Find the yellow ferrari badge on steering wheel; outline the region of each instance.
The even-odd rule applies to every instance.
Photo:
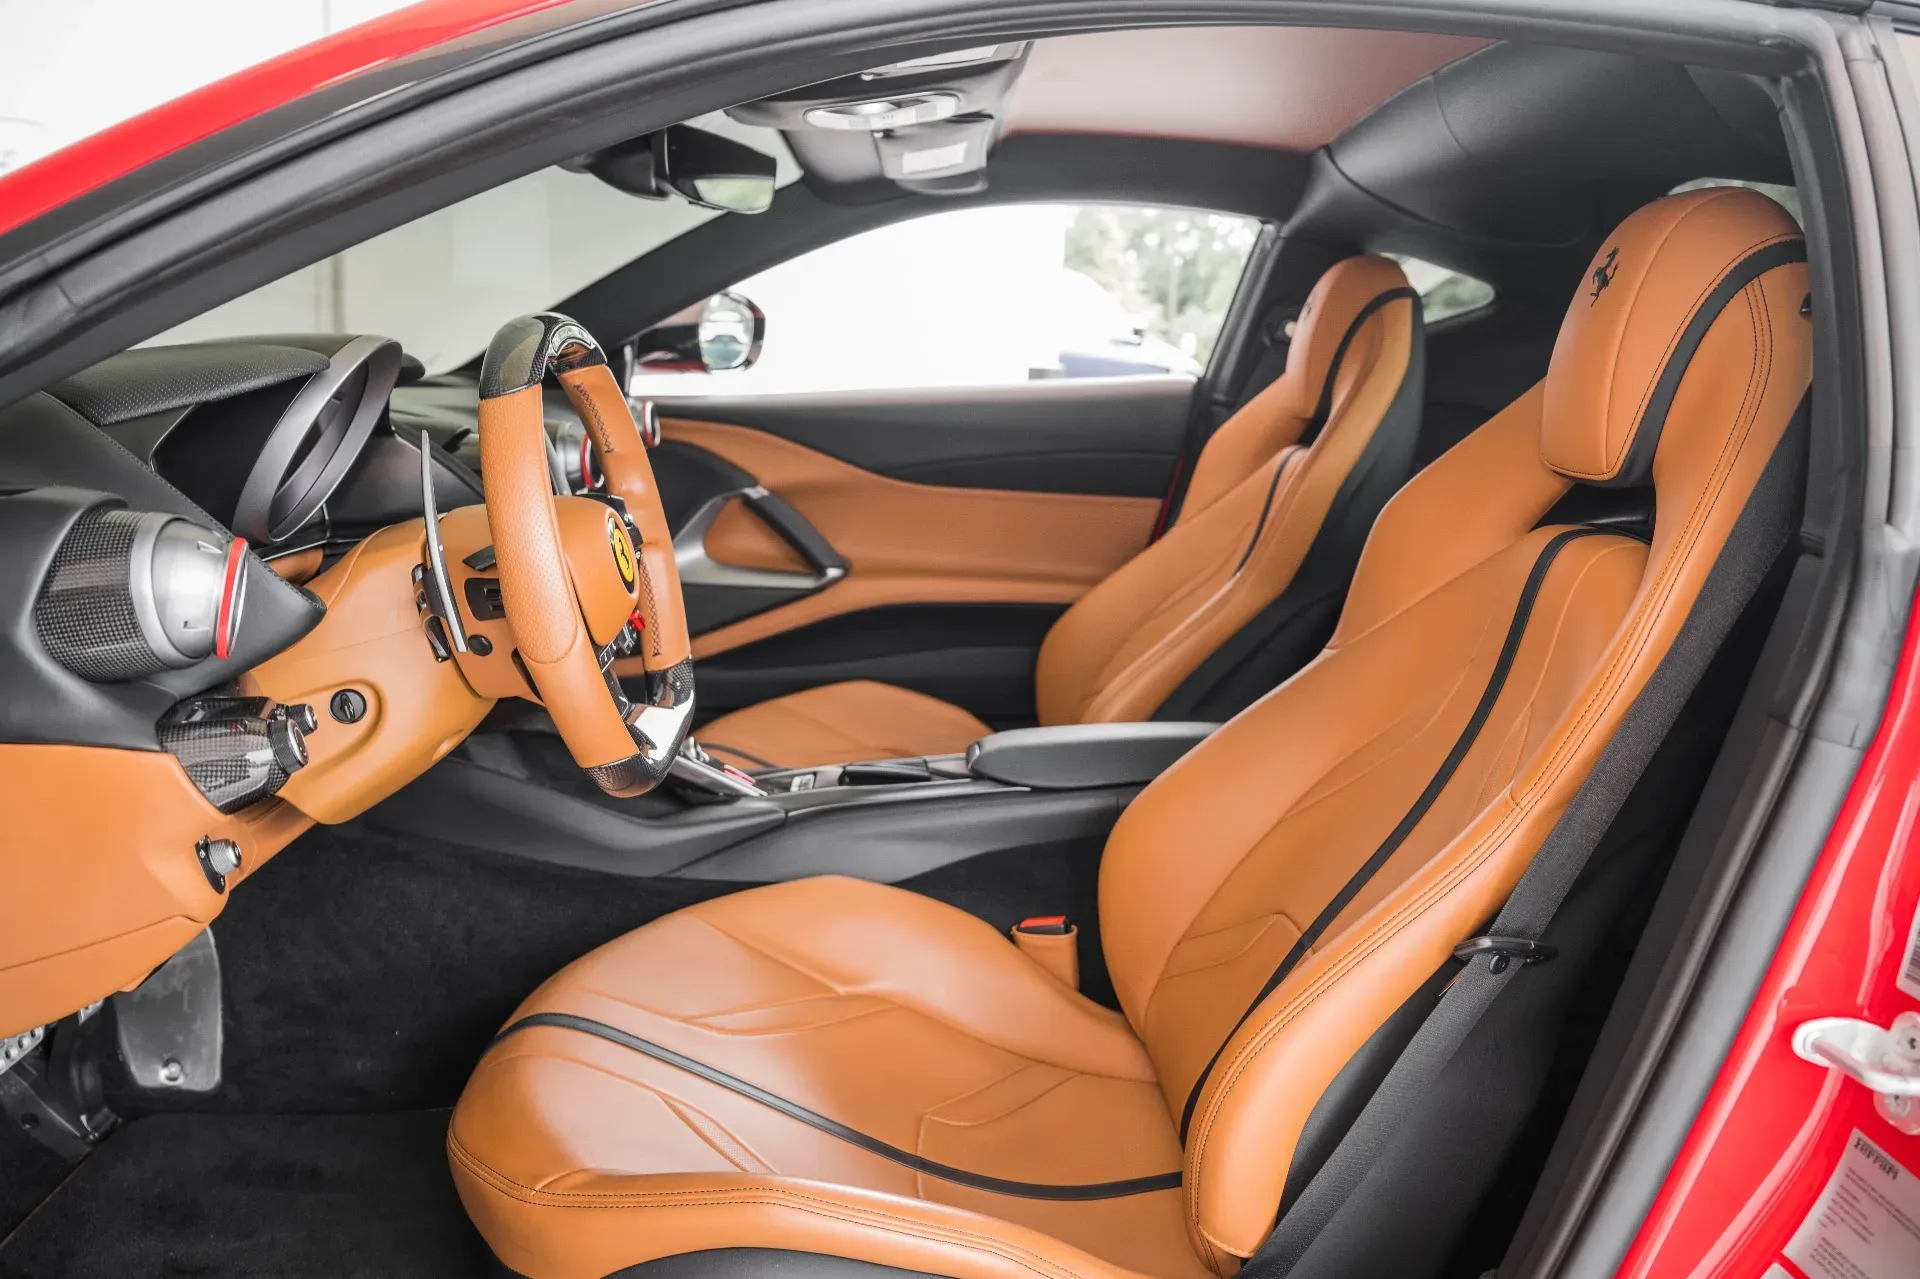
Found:
[[[609,513],[607,521],[608,538],[616,566],[624,585],[629,588],[634,587],[636,571],[634,552],[626,531],[617,517]]]

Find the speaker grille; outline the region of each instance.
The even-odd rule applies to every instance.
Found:
[[[33,611],[37,637],[55,660],[86,679],[104,682],[137,678],[161,668],[140,627],[129,587],[130,555],[143,516],[125,509],[94,509],[82,515],[59,548]]]

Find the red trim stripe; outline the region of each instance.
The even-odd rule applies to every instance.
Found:
[[[228,546],[223,574],[221,597],[216,620],[214,649],[216,658],[224,660],[229,657],[238,614],[238,589],[243,568],[246,543],[242,538],[235,538]]]

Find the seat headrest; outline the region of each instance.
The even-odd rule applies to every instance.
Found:
[[[1416,297],[1399,265],[1388,258],[1369,255],[1346,258],[1328,269],[1315,284],[1298,316],[1288,350],[1284,382],[1293,389],[1297,399],[1289,408],[1299,417],[1324,418],[1331,403],[1330,379],[1344,345],[1350,342],[1358,322],[1395,296]]]
[[[1792,217],[1778,203],[1751,189],[1726,187],[1699,190],[1655,200],[1628,217],[1600,247],[1562,322],[1549,366],[1542,407],[1541,450],[1545,464],[1570,479],[1612,488],[1648,484],[1668,410],[1687,365],[1715,318],[1754,279],[1777,266],[1806,260],[1804,241]]]

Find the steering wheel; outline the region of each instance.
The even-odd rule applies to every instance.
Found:
[[[667,776],[687,737],[694,704],[692,655],[681,587],[658,488],[632,413],[600,347],[580,324],[562,315],[546,313],[511,320],[496,333],[484,356],[480,381],[479,432],[485,501],[505,610],[524,668],[577,764],[609,795],[629,797],[651,790]],[[551,373],[578,412],[599,456],[608,494],[589,496],[556,495],[543,409],[542,380]],[[612,670],[615,659],[636,655],[645,667],[645,701],[631,704]]]

